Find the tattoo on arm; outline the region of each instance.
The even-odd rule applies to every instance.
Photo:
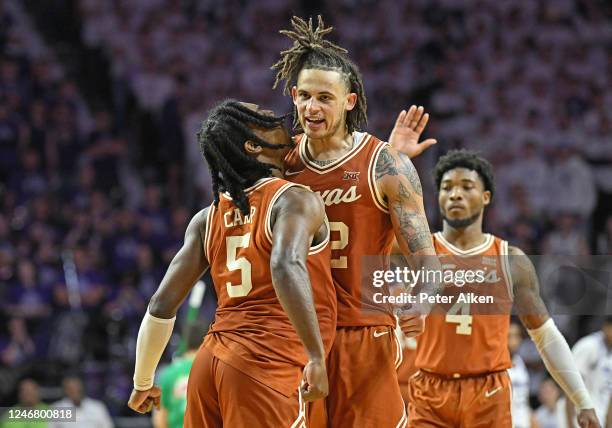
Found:
[[[401,233],[407,244],[411,252],[415,252],[431,246],[431,237],[426,218],[423,214],[411,210],[407,210],[405,202],[409,200],[412,196],[404,184],[400,183],[399,185],[397,201],[392,202],[392,208],[397,217]]]
[[[392,157],[387,148],[383,148],[377,160],[375,171],[375,177],[377,181],[383,177],[387,175],[394,176],[398,175],[398,171],[396,167],[396,163],[394,158]]]
[[[376,163],[375,174],[376,182],[386,176],[394,176],[401,175],[405,176],[410,183],[413,189],[417,195],[421,196],[423,195],[421,183],[416,170],[409,157],[403,154],[398,152],[397,155],[399,159],[399,166],[397,161],[385,146],[381,151]]]
[[[402,153],[398,152],[398,156],[401,162],[401,164],[399,172],[407,177],[412,186],[414,190],[419,196],[423,195],[421,184],[416,169],[413,164],[410,160],[410,158]]]

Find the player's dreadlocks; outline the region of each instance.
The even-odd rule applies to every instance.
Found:
[[[491,191],[491,201],[495,191],[492,165],[485,159],[474,152],[462,149],[463,150],[450,150],[444,155],[440,157],[434,168],[433,174],[437,189],[439,190],[443,175],[448,171],[457,168],[465,168],[477,172],[483,183],[485,190]]]
[[[324,28],[323,18],[319,14],[317,28],[313,29],[312,17],[307,21],[295,16],[290,20],[294,31],[286,30],[279,31],[294,41],[291,48],[280,53],[281,57],[271,68],[277,71],[273,89],[284,79],[283,94],[288,93],[302,69],[309,69],[331,70],[339,72],[343,77],[349,91],[357,94],[357,102],[354,108],[347,112],[346,123],[349,132],[361,129],[367,124],[367,103],[361,75],[358,68],[347,56],[348,51],[323,38],[323,36],[331,32],[333,27]],[[296,108],[294,106],[294,126],[299,126]]]
[[[265,129],[271,129],[281,126],[286,116],[275,117],[261,114],[234,100],[228,98],[212,109],[197,134],[200,149],[209,166],[211,175],[215,207],[219,201],[219,192],[228,192],[232,198],[234,203],[244,215],[248,215],[250,209],[247,197],[244,190],[260,178],[269,176],[274,165],[260,162],[246,154],[244,143],[249,140],[258,145],[278,150],[288,145],[274,145],[256,136],[248,124]]]

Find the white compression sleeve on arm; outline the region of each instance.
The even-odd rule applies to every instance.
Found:
[[[170,337],[172,333],[176,317],[169,319],[158,318],[151,315],[147,309],[139,330],[136,347],[136,357],[134,377],[134,389],[142,391],[150,389],[153,385],[155,371]]]
[[[556,326],[552,318],[549,318],[543,325],[536,329],[530,330],[526,330],[534,342],[550,374],[563,390],[571,401],[580,409],[590,409],[595,407],[591,400],[590,395],[578,370],[574,361],[573,355],[566,340]]]

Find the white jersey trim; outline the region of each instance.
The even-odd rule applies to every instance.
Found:
[[[306,404],[302,396],[301,388],[298,386],[298,415],[296,419],[290,427],[291,428],[306,428]]]
[[[395,428],[404,428],[407,426],[408,420],[408,415],[407,417],[405,402],[404,404],[403,399],[402,397],[403,409],[403,414],[399,422],[398,423]]]
[[[314,245],[311,246],[308,253],[309,255],[313,255],[319,253],[324,250],[329,243],[330,241],[330,236],[331,232],[328,220],[326,215],[325,214],[324,222],[327,230],[326,235],[324,239],[321,243]]]
[[[266,211],[265,222],[265,235],[271,246],[273,242],[273,236],[271,224],[271,214],[274,205],[278,199],[285,191],[291,187],[296,187],[305,189],[311,192],[311,190],[306,186],[300,184],[288,182],[278,189],[271,199]],[[308,254],[312,255],[323,251],[330,241],[330,235],[331,231],[326,215],[325,217],[325,223],[327,230],[326,236],[322,242],[315,245],[310,246]]]
[[[463,250],[455,246],[446,240],[443,236],[441,232],[436,232],[435,236],[444,247],[453,254],[462,256],[477,255],[485,251],[493,244],[494,240],[493,235],[489,234],[485,234],[485,241],[481,244],[466,250]]]
[[[210,205],[209,210],[207,214],[206,226],[204,236],[204,254],[210,264],[210,251],[209,247],[210,243],[210,233],[212,226],[212,221],[214,213],[216,209],[214,203]]]
[[[388,215],[389,213],[388,205],[384,199],[382,193],[378,187],[376,180],[376,165],[380,154],[385,147],[389,144],[381,141],[375,150],[368,167],[368,183],[371,195],[375,203],[376,207]]]
[[[321,167],[317,165],[309,159],[306,153],[307,138],[306,134],[303,134],[300,141],[299,152],[300,157],[305,167],[314,172],[321,175],[327,173],[336,169],[354,157],[365,147],[372,137],[370,134],[358,132],[354,132],[353,135],[354,139],[358,140],[350,150],[341,157],[328,165]]]
[[[514,299],[513,284],[510,265],[509,258],[508,242],[502,239],[501,246],[501,268],[506,280],[507,290],[512,301]]]
[[[266,237],[272,246],[272,230],[270,222],[272,210],[274,205],[279,197],[289,188],[293,186],[301,186],[294,183],[288,182],[279,188],[275,193],[271,199],[268,205],[265,218],[265,233]]]

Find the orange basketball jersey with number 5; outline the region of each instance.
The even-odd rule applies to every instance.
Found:
[[[251,210],[245,217],[233,203],[228,194],[221,194],[218,206],[210,208],[204,240],[218,301],[215,319],[203,344],[220,360],[251,377],[287,396],[294,394],[299,384],[302,368],[308,360],[295,330],[277,298],[272,282],[270,267],[270,256],[272,248],[272,227],[270,219],[273,205],[283,192],[295,185],[279,178],[263,178],[246,190]],[[311,247],[307,261],[307,265],[321,333],[325,348],[328,353],[335,336],[336,320],[336,297],[329,266],[330,254],[329,239]]]
[[[352,149],[335,161],[322,167],[311,160],[307,153],[307,139],[304,133],[295,137],[296,147],[290,152],[285,160],[285,179],[307,186],[320,195],[324,202],[331,229],[332,273],[338,297],[338,326],[395,326],[395,319],[390,307],[374,303],[371,294],[372,290],[371,268],[379,263],[384,265],[384,257],[390,253],[394,235],[392,224],[386,204],[375,183],[375,167],[378,156],[386,143],[367,133],[353,132],[354,141]],[[368,263],[367,269],[363,264]]]

